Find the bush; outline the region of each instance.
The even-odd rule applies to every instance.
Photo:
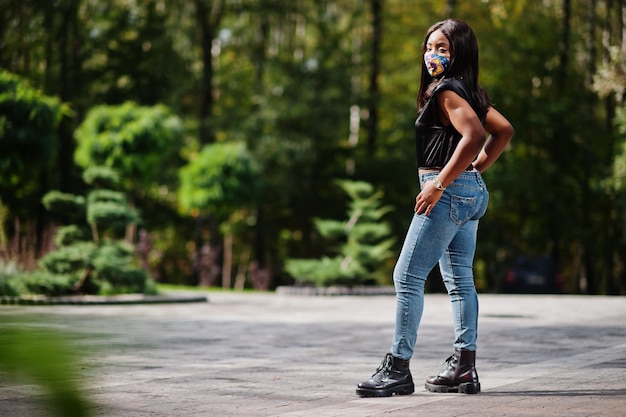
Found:
[[[59,295],[76,293],[87,294],[156,293],[156,288],[147,272],[138,267],[133,246],[124,242],[121,238],[127,226],[140,221],[137,211],[130,207],[126,194],[115,190],[107,189],[95,189],[90,192],[86,198],[51,191],[44,199],[46,207],[56,212],[83,204],[83,217],[76,223],[57,228],[55,239],[58,248],[41,259],[39,265],[45,270],[31,275],[23,282],[27,291],[48,295]],[[103,185],[117,182],[117,174],[112,169],[93,167],[86,171],[85,180],[89,183]]]
[[[121,192],[108,189],[98,189],[89,193],[87,200],[89,205],[100,202],[106,202],[113,203],[125,206],[128,205],[128,201],[126,195]]]
[[[42,278],[31,278],[26,281],[29,292],[35,292],[37,288],[44,290],[41,294],[52,295],[51,292],[68,294],[74,292],[76,286],[80,287],[80,293],[95,294],[152,293],[156,291],[147,272],[135,265],[132,246],[123,242],[107,241],[100,246],[90,242],[78,242],[71,245],[59,248],[42,259],[40,263],[47,273],[43,273]],[[62,275],[68,278],[62,281],[53,277]],[[68,286],[65,290],[56,287],[62,285]],[[46,283],[50,281],[51,285],[42,285]]]
[[[377,282],[382,273],[382,268],[391,255],[390,250],[394,243],[389,225],[383,221],[383,217],[389,212],[389,208],[381,205],[382,193],[376,192],[371,184],[360,181],[337,181],[338,185],[349,195],[350,201],[347,213],[347,220],[317,219],[315,223],[316,229],[322,237],[332,242],[328,247],[337,249],[334,257],[325,256],[320,259],[287,259],[284,270],[301,283],[312,283],[319,286],[326,286],[338,284],[347,285],[369,285]]]
[[[21,283],[29,293],[48,296],[56,296],[69,295],[73,294],[74,279],[68,275],[53,274],[46,271],[36,271],[29,273],[24,273],[21,277]]]
[[[64,219],[66,221],[75,221],[85,216],[85,198],[81,196],[77,196],[72,194],[63,193],[58,191],[50,191],[43,197],[42,202],[45,208],[49,211]]]
[[[12,277],[0,272],[0,296],[17,296],[18,294],[17,290],[16,290],[12,284]]]
[[[53,274],[72,274],[78,273],[90,266],[97,247],[93,242],[78,242],[69,246],[61,247],[54,251],[49,253],[40,260],[40,265]]]
[[[0,274],[0,296],[17,296],[18,294],[16,290],[14,288],[9,281],[10,281],[10,279],[2,274]]]
[[[88,238],[90,231],[85,227],[80,227],[77,225],[71,225],[67,226],[58,227],[54,241],[57,246],[69,246],[79,242],[84,241]]]
[[[100,293],[105,295],[122,294],[137,293],[152,294],[156,292],[156,287],[149,285],[149,277],[144,269],[134,268],[115,269],[110,268],[101,272],[98,276],[105,279],[101,282]]]
[[[17,296],[18,294],[15,277],[19,274],[20,270],[16,262],[12,262],[4,263],[0,262],[0,296]]]
[[[87,211],[87,219],[89,223],[95,225],[109,229],[118,229],[122,230],[130,223],[137,223],[139,218],[136,211],[125,205],[120,204],[116,202],[106,201],[100,201],[89,204]]]
[[[133,293],[145,293],[148,287],[149,275],[142,269],[133,266],[132,249],[126,245],[109,243],[99,248],[94,257],[93,262],[93,267],[95,271],[96,281],[100,283],[102,293],[110,294]]]
[[[86,168],[83,174],[83,178],[85,182],[93,187],[98,189],[102,188],[107,189],[112,189],[119,185],[120,179],[118,173],[114,170],[108,167],[102,166],[91,166]]]
[[[345,258],[337,257],[333,258],[323,257],[320,259],[291,259],[286,262],[285,269],[290,275],[300,278],[301,283],[311,282],[319,286],[342,285],[346,285],[350,286],[360,284],[365,284],[369,283],[367,279],[367,271],[362,268],[357,262],[353,262],[351,258]]]

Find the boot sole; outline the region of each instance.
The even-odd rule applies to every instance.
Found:
[[[463,383],[457,386],[437,385],[425,383],[425,387],[428,391],[432,392],[443,393],[455,393],[476,394],[480,393],[481,389],[480,383]]]
[[[374,389],[356,388],[356,393],[361,397],[390,397],[394,395],[409,395],[414,393],[414,384],[410,383],[412,384],[401,385],[386,389],[382,389],[378,390]]]

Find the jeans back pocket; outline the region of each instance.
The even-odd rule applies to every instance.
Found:
[[[452,195],[451,198],[451,209],[450,216],[453,221],[458,224],[461,224],[471,219],[474,215],[476,210],[477,198],[475,197],[464,197]]]

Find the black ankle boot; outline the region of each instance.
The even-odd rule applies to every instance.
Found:
[[[394,395],[406,395],[414,393],[414,385],[409,368],[409,360],[403,360],[395,357],[388,353],[385,357],[376,371],[369,380],[358,384],[356,392],[360,397],[386,397]]]
[[[435,392],[456,392],[470,394],[475,394],[480,392],[480,384],[475,367],[475,351],[471,351],[462,349],[456,349],[454,354],[446,360],[446,368],[436,376],[431,377],[426,380],[425,387],[428,391]]]

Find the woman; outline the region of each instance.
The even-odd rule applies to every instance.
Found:
[[[475,368],[475,359],[477,332],[478,301],[473,279],[473,262],[478,224],[487,207],[488,193],[481,175],[501,154],[514,134],[511,124],[491,106],[486,93],[478,84],[478,47],[475,35],[469,25],[459,20],[449,19],[435,24],[427,31],[423,45],[423,57],[421,83],[417,99],[416,143],[421,191],[416,197],[415,212],[393,274],[397,300],[395,332],[390,350],[372,377],[357,386],[357,395],[368,397],[380,397],[411,394],[415,390],[408,363],[413,354],[423,308],[424,285],[428,274],[437,262],[452,304],[455,338],[453,355],[447,359],[445,370],[426,380],[425,389],[435,392],[461,392],[471,394],[480,392],[480,385]]]

